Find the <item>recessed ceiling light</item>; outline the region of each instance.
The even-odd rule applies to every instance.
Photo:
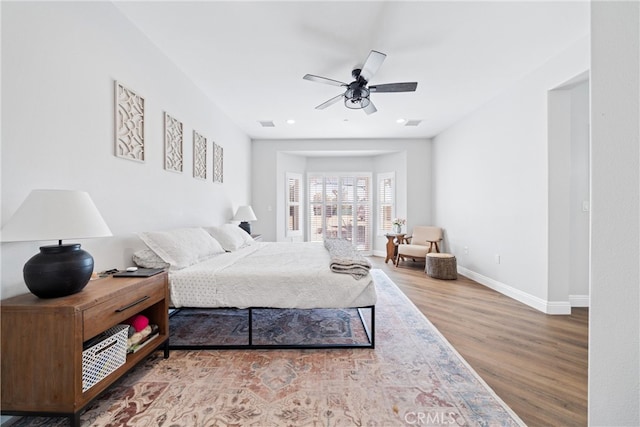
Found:
[[[407,120],[403,118],[399,118],[396,120],[397,121],[395,122],[400,124],[405,122]]]
[[[289,124],[294,124],[295,122],[295,120],[293,119],[290,119],[286,120],[286,123]]]

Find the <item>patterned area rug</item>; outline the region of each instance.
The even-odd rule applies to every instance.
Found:
[[[478,376],[435,328],[381,270],[372,270],[378,291],[378,303],[376,307],[376,349],[286,350],[230,350],[172,351],[169,359],[162,359],[162,352],[156,352],[111,387],[82,414],[82,426],[261,426],[420,426],[433,425],[500,426],[524,426],[522,422]],[[67,419],[29,417],[19,421],[16,426],[68,426]]]

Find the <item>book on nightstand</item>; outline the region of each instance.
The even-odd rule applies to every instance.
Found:
[[[150,277],[160,273],[165,270],[162,268],[139,268],[133,271],[129,271],[125,270],[114,273],[112,277]]]
[[[140,350],[153,340],[155,337],[159,336],[159,332],[158,332],[150,334],[146,337],[140,342],[130,347],[127,352],[129,354],[138,352]]]
[[[156,337],[159,335],[159,329],[158,325],[154,324],[150,324],[150,332],[139,341],[136,343],[131,345],[127,350],[128,354],[137,352],[145,346]]]

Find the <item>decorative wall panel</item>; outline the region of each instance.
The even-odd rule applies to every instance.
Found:
[[[214,156],[213,154],[213,181],[223,183],[223,148],[215,143],[213,145]]]
[[[165,112],[165,169],[169,171],[182,172],[183,170],[183,123],[171,116]]]
[[[207,145],[206,138],[194,130],[193,133],[193,154],[194,158],[193,171],[193,176],[199,179],[203,179],[203,180],[207,178]]]
[[[145,160],[144,131],[144,115],[145,99],[116,81],[115,84],[115,156],[123,158],[142,162]]]

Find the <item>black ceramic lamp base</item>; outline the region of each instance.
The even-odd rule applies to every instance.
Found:
[[[239,227],[241,228],[249,234],[251,235],[251,225],[249,222],[243,221],[244,222],[240,222]]]
[[[94,264],[93,257],[87,252],[81,249],[79,244],[63,244],[40,247],[40,253],[31,258],[24,266],[23,274],[26,285],[33,294],[41,298],[55,298],[70,295],[81,291],[89,281],[93,272]]]

